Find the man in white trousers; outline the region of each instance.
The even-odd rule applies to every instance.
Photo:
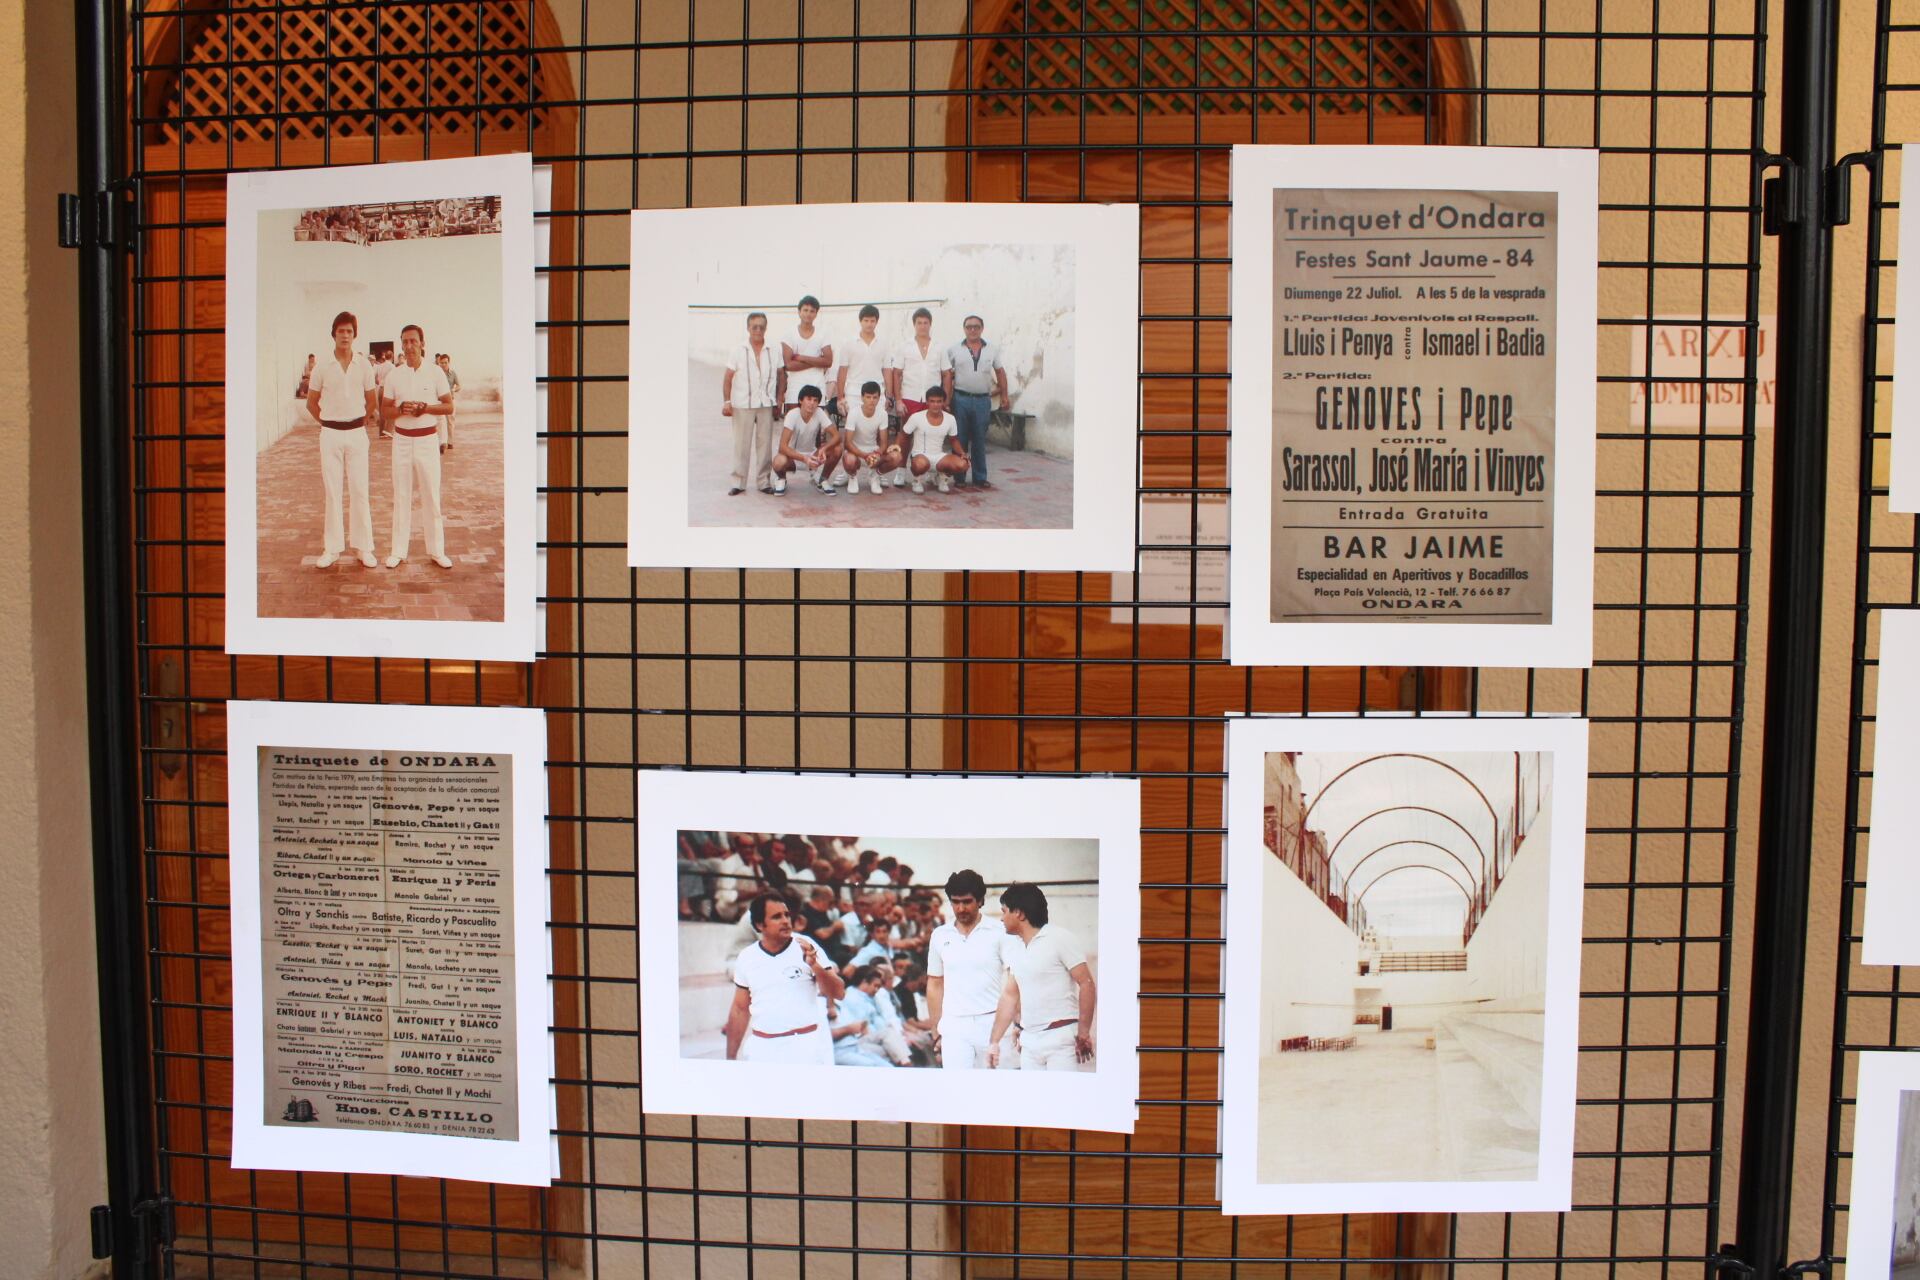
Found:
[[[779,401],[779,379],[784,366],[781,354],[766,341],[768,317],[757,310],[746,317],[748,340],[733,350],[722,378],[722,414],[732,420],[732,464],[729,496],[741,495],[750,483],[762,493],[772,493],[771,467]]]
[[[391,569],[408,559],[412,534],[412,515],[415,481],[419,484],[425,525],[423,538],[428,556],[442,569],[453,568],[444,546],[444,523],[441,504],[441,455],[445,447],[440,438],[440,421],[453,411],[452,391],[444,372],[438,365],[424,360],[424,332],[417,324],[402,329],[403,359],[386,377],[381,387],[392,434],[392,469],[393,495],[390,553],[384,564]]]
[[[989,1035],[1002,993],[1011,939],[1000,921],[982,916],[985,893],[984,878],[969,868],[951,874],[944,887],[955,918],[952,923],[939,925],[930,935],[927,952],[929,1018],[934,1024],[934,1043],[944,1069],[971,1069],[988,1067]],[[1018,1067],[1017,1055],[1008,1052],[1000,1061],[1004,1068]]]
[[[833,1065],[834,1049],[825,1002],[844,998],[846,987],[839,974],[823,960],[823,953],[810,939],[795,936],[789,903],[775,892],[762,892],[749,905],[749,917],[759,939],[741,953],[734,965],[735,994],[725,1026],[726,1059],[791,1064]]]
[[[994,1019],[989,1063],[998,1061],[1000,1034],[1017,1021],[1020,1026],[1021,1066],[1023,1070],[1089,1071],[1094,1055],[1093,1033],[1096,997],[1094,981],[1084,948],[1074,934],[1050,922],[1045,892],[1032,883],[1014,883],[1001,894],[1002,920],[1008,932],[1019,944],[1009,952],[1009,970]]]
[[[350,544],[364,567],[376,567],[369,499],[367,422],[378,415],[378,391],[370,361],[352,348],[357,334],[357,319],[350,311],[338,313],[332,323],[333,351],[327,359],[318,362],[307,381],[306,404],[309,413],[320,422],[319,449],[325,508],[322,554],[315,563],[320,568],[330,568]],[[343,495],[348,499],[350,518],[343,523],[341,507]]]

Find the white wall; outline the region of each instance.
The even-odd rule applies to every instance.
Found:
[[[1028,448],[1070,460],[1074,447],[1073,391],[1075,370],[1074,257],[1071,246],[970,244],[928,248],[927,252],[888,259],[849,248],[820,255],[744,255],[702,265],[699,290],[717,308],[694,311],[689,356],[696,366],[723,366],[728,353],[745,338],[745,315],[756,309],[768,312],[770,341],[776,343],[797,322],[796,305],[801,295],[814,295],[824,304],[820,323],[837,342],[858,333],[858,309],[869,301],[882,310],[878,334],[891,345],[912,335],[911,313],[922,304],[933,314],[933,339],[946,346],[963,339],[963,317],[974,312],[984,319],[986,337],[1000,344],[1015,410],[1036,415],[1027,435]],[[1116,442],[1129,432],[1117,429]]]
[[[1360,980],[1362,991],[1359,1000],[1360,1007],[1377,1010],[1381,1005],[1391,1005],[1394,1011],[1393,1024],[1395,1029],[1430,1027],[1451,1004],[1473,998],[1467,972],[1407,973],[1380,974],[1376,971]]]
[[[1353,1033],[1354,991],[1358,976],[1359,939],[1282,863],[1271,855],[1264,857],[1260,1052],[1273,1053],[1279,1040],[1292,1037],[1344,1035]]]
[[[1503,999],[1521,996],[1544,996],[1548,945],[1545,927],[1547,916],[1553,793],[1549,792],[1533,825],[1468,946],[1472,994],[1475,999]]]
[[[292,232],[301,210],[274,210],[260,214],[259,331],[256,352],[258,447],[262,452],[306,417],[294,394],[308,353],[326,359],[331,343],[329,324],[338,311],[353,311],[360,322],[356,350],[365,353],[373,341],[393,341],[397,355],[401,327],[416,323],[425,331],[427,356],[448,351],[462,382],[462,399],[497,395],[501,373],[500,318],[494,300],[500,296],[502,237],[492,234],[365,244],[294,241]]]

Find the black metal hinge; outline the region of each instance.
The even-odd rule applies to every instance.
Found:
[[[1761,157],[1761,169],[1773,168],[1779,171],[1764,181],[1762,197],[1763,231],[1770,236],[1779,236],[1788,227],[1798,225],[1807,214],[1804,172],[1789,158],[1772,154]],[[1851,222],[1852,170],[1857,167],[1871,171],[1877,169],[1878,155],[1872,152],[1856,152],[1843,157],[1824,173],[1820,204],[1822,226],[1829,228],[1844,226]]]
[[[1744,1278],[1757,1275],[1756,1268],[1735,1255],[1731,1245],[1723,1245],[1720,1250],[1707,1256],[1707,1261],[1713,1273],[1725,1273]],[[1791,1264],[1780,1271],[1778,1280],[1797,1280],[1812,1274],[1830,1278],[1832,1273],[1832,1258],[1822,1257]]]
[[[85,195],[63,193],[58,196],[57,217],[59,243],[62,248],[74,249],[107,246],[125,246],[128,206],[118,187]]]
[[[172,1221],[167,1200],[159,1198],[142,1201],[134,1206],[131,1216],[136,1231],[135,1252],[143,1257],[150,1256],[156,1248],[172,1242]],[[108,1205],[95,1205],[90,1213],[92,1255],[95,1260],[113,1257],[115,1250],[115,1237],[112,1212]]]

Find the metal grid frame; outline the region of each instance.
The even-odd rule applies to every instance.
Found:
[[[1473,671],[1461,686],[1469,711],[1582,712],[1596,725],[1592,840],[1606,852],[1590,882],[1575,1211],[1448,1223],[1442,1249],[1360,1250],[1361,1223],[1342,1219],[1331,1253],[1295,1247],[1292,1221],[1278,1248],[1211,1208],[1222,830],[1217,821],[1222,715],[1305,704],[1362,713],[1398,698],[1391,675],[1231,671],[1202,634],[1220,607],[1192,598],[1184,643],[1151,645],[1140,603],[1119,656],[1082,647],[1097,614],[1113,608],[1093,575],[994,574],[877,582],[843,573],[827,591],[802,573],[629,573],[619,543],[580,534],[547,544],[575,584],[546,600],[596,645],[545,653],[538,669],[413,662],[230,658],[190,621],[218,607],[220,536],[194,517],[221,500],[192,451],[218,445],[217,375],[152,352],[218,338],[188,313],[185,289],[208,278],[178,250],[204,223],[188,209],[189,166],[150,167],[136,142],[131,185],[144,200],[174,187],[182,210],[173,220],[142,215],[134,239],[130,384],[141,859],[163,1274],[486,1275],[513,1267],[511,1246],[537,1245],[530,1274],[566,1274],[545,1244],[565,1237],[582,1245],[590,1273],[613,1274],[637,1244],[662,1274],[730,1275],[744,1264],[806,1274],[930,1274],[949,1259],[973,1273],[1208,1276],[1265,1273],[1256,1264],[1552,1266],[1584,1273],[1663,1273],[1708,1265],[1718,1243],[1753,467],[1752,395],[1739,431],[1628,428],[1607,420],[1601,433],[1601,504],[1633,537],[1602,536],[1600,621],[1609,643],[1591,672],[1564,677]],[[203,786],[218,771],[222,697],[331,698],[349,686],[382,700],[544,705],[568,729],[575,808],[551,820],[578,859],[551,874],[579,884],[577,920],[555,919],[555,942],[630,934],[632,925],[592,917],[588,884],[631,878],[630,815],[598,804],[594,775],[625,775],[636,764],[699,765],[711,751],[704,726],[736,729],[739,761],[750,764],[763,729],[790,724],[793,757],[819,723],[844,725],[847,757],[892,722],[907,745],[898,768],[930,772],[912,745],[929,726],[957,745],[937,768],[980,773],[976,730],[1012,727],[1016,754],[1005,772],[1028,769],[1027,734],[1036,724],[1072,732],[1070,771],[1142,774],[1163,874],[1146,874],[1143,941],[1169,978],[1142,992],[1145,1075],[1172,1060],[1172,1092],[1143,1088],[1143,1117],[1174,1112],[1173,1142],[1070,1135],[1036,1160],[1066,1162],[1065,1195],[1038,1197],[1021,1180],[997,1198],[862,1191],[862,1157],[910,1142],[918,1155],[944,1162],[1004,1158],[974,1130],[641,1118],[638,1133],[608,1127],[609,1101],[633,1082],[607,1066],[622,1033],[594,1028],[594,1002],[633,1001],[626,977],[587,968],[553,976],[579,987],[580,1073],[557,1082],[578,1104],[562,1138],[580,1144],[563,1185],[580,1193],[579,1222],[456,1221],[445,1182],[378,1199],[334,1195],[335,1175],[296,1175],[289,1210],[251,1174],[243,1194],[195,1196],[180,1162],[218,1162],[222,964],[219,948],[155,942],[181,919],[196,938],[219,933],[224,796]],[[1663,7],[1652,0],[1652,22],[1611,30],[1606,0],[1590,30],[1552,26],[1545,0],[1532,23],[1467,24],[1480,141],[1528,141],[1488,114],[1519,105],[1536,143],[1596,144],[1627,178],[1602,205],[1603,244],[1644,225],[1634,248],[1600,265],[1616,296],[1638,296],[1640,315],[1704,321],[1731,280],[1750,332],[1757,322],[1761,257],[1757,186],[1765,76],[1765,0],[1712,7],[1701,31],[1663,31]],[[720,49],[807,62],[953,39],[927,31],[910,2],[902,31],[845,39],[650,37],[635,3],[632,37],[591,43],[595,66],[626,59],[634,77],[625,86],[596,77],[569,106],[628,111],[637,120],[629,153],[589,146],[583,109],[571,152],[535,160],[627,165],[637,200],[643,162],[685,168],[683,204],[695,200],[695,168],[737,162],[746,200],[750,168],[771,155],[791,160],[793,200],[860,190],[860,165],[904,154],[907,197],[921,180],[911,157],[951,150],[917,126],[914,106],[972,91],[933,83],[909,59],[906,89],[802,92],[803,104],[906,105],[905,144],[862,142],[861,110],[843,142],[807,138],[803,109],[788,148],[763,148],[748,137],[748,117],[790,95],[738,92],[739,141],[694,146],[695,111],[717,100],[684,90],[656,91],[662,59],[697,60]],[[1185,452],[1185,481],[1142,490],[1192,499],[1225,494],[1224,353],[1211,359],[1204,334],[1223,325],[1225,193],[1204,180],[1225,146],[1031,143],[1020,150],[1023,195],[1034,165],[1066,151],[1086,193],[1090,166],[1117,155],[1133,172],[1148,217],[1186,224],[1188,252],[1143,253],[1143,273],[1187,278],[1186,301],[1142,314],[1143,343],[1152,329],[1184,326],[1187,363],[1142,375],[1190,390],[1185,426],[1143,425],[1135,439],[1144,474]],[[747,621],[784,613],[795,636],[830,614],[856,634],[865,616],[940,619],[960,651],[859,659],[900,667],[905,705],[884,712],[807,708],[801,693],[814,659],[754,653]],[[625,365],[593,357],[548,379],[572,404],[571,424],[549,434],[572,461],[543,491],[579,531],[604,527],[625,482],[591,466],[625,432],[595,407],[596,384],[623,384]],[[587,227],[608,218],[583,183],[553,233],[573,243],[568,276],[574,351],[586,351],[620,316],[594,311],[589,277],[624,273],[624,260],[595,255]],[[973,1251],[964,1235],[936,1249],[913,1209],[1014,1212],[1013,1251]],[[845,1160],[854,1171],[846,1195],[756,1185],[754,1162]],[[647,670],[677,673],[679,708],[603,701],[587,669],[614,663],[636,692]],[[1195,18],[1118,29],[1129,40],[1197,41],[1230,22],[1205,5]],[[685,107],[689,144],[678,150],[643,149],[641,112]],[[439,1235],[422,1257],[386,1256],[357,1231],[404,1227]],[[1026,633],[1040,613],[1070,616],[1066,655],[1029,656]],[[1013,655],[971,655],[976,628],[1010,612],[1022,639]],[[694,605],[731,609],[739,617],[735,647],[697,640]],[[1092,1203],[1075,1194],[1079,1171],[1118,1157],[1118,1199]],[[143,23],[175,16],[155,0],[132,8],[132,83],[160,69],[141,54]],[[1592,82],[1582,89],[1553,85],[1563,48],[1592,47]],[[1092,713],[1087,686],[1117,668],[1124,672],[1126,708]],[[1192,172],[1187,191],[1169,192],[1149,178],[1149,159],[1176,153]],[[796,1241],[756,1238],[756,1206],[764,1219],[784,1203],[799,1210]],[[975,712],[977,684],[1010,673],[1012,712]],[[601,1166],[608,1144],[639,1142],[637,1185]],[[806,1224],[821,1210],[845,1212],[852,1241],[807,1239]],[[735,707],[702,705],[705,673],[732,667]],[[861,1213],[900,1212],[905,1234],[861,1241]],[[1135,1249],[1135,1229],[1171,1214],[1174,1248]],[[640,1196],[639,1230],[608,1227],[602,1210],[616,1198]],[[1662,58],[1706,65],[1700,88],[1662,84]],[[1114,36],[1109,6],[1077,0],[1083,35]],[[750,710],[766,672],[786,677],[788,706]],[[1673,226],[1699,229],[1699,261],[1663,255]],[[307,1223],[348,1229],[345,1253],[308,1245]],[[1432,705],[1445,676],[1414,669],[1412,705]],[[554,0],[588,31],[609,0]],[[299,1232],[290,1248],[271,1248],[262,1224],[290,1215]],[[614,563],[627,591],[618,597],[578,585]],[[1056,711],[1041,685],[1071,668],[1071,698]],[[847,170],[834,193],[807,181],[807,166]],[[184,758],[187,794],[169,798],[160,775]],[[1725,219],[1745,224],[1735,256],[1715,248]],[[673,1149],[691,1154],[685,1182],[660,1172]],[[155,308],[145,290],[181,285],[179,307]],[[610,751],[596,726],[624,721],[624,750]],[[741,1165],[739,1184],[715,1184],[708,1162]],[[916,670],[939,674],[946,693],[916,694]],[[171,427],[152,421],[157,395],[177,402]],[[649,1207],[684,1201],[691,1231],[671,1226],[674,1214]],[[1033,47],[1036,31],[975,32]],[[610,614],[626,648],[598,647]],[[1567,99],[1591,100],[1590,116],[1568,123]],[[1716,167],[1737,166],[1743,180],[1727,195]],[[176,743],[162,724],[181,714],[190,740]],[[1354,38],[1308,24],[1308,43]],[[1608,83],[1607,62],[1631,64],[1620,85]],[[1737,142],[1721,141],[1716,119],[1736,121]],[[1172,765],[1142,764],[1175,740]],[[695,0],[685,3],[684,32],[698,32]]]
[[[1896,253],[1888,248],[1897,235],[1901,188],[1888,161],[1898,159],[1904,183],[1913,181],[1895,125],[1901,100],[1914,101],[1913,71],[1920,66],[1920,22],[1896,17],[1895,0],[1880,0],[1876,7],[1867,211],[1859,475],[1843,859],[1834,950],[1834,1017],[1829,1078],[1820,1264],[1827,1269],[1845,1264],[1858,1055],[1869,1051],[1920,1050],[1920,1032],[1913,1021],[1920,997],[1913,968],[1862,965],[1859,950],[1871,861],[1870,800],[1875,777],[1872,726],[1877,722],[1875,677],[1884,657],[1878,623],[1889,611],[1920,606],[1920,523],[1911,515],[1890,513],[1885,478],[1889,452],[1894,350],[1889,327],[1894,321]]]

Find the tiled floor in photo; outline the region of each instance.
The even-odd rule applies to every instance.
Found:
[[[410,558],[394,569],[363,567],[351,549],[327,570],[315,567],[323,549],[323,509],[316,426],[296,428],[259,457],[257,475],[258,614],[262,617],[464,621],[501,621],[504,617],[504,521],[501,420],[497,403],[460,407],[452,450],[442,455],[442,499],[449,570],[440,569],[427,557],[423,541],[424,517],[416,487]],[[375,551],[383,564],[390,551],[392,496],[391,439],[375,439],[369,451],[369,480]]]

